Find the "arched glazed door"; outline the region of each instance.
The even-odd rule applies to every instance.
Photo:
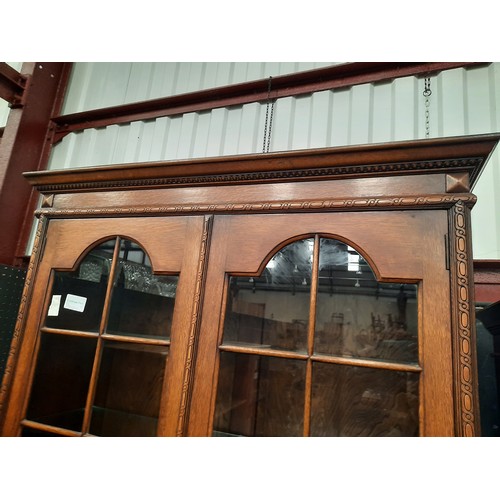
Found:
[[[11,435],[34,436],[140,436],[175,435],[179,422],[178,413],[183,401],[188,373],[184,373],[190,338],[194,333],[193,319],[197,314],[197,301],[206,225],[204,217],[125,218],[117,220],[56,220],[49,223],[46,245],[34,289],[32,302],[17,366],[12,400],[7,410],[4,433]]]
[[[445,211],[431,214],[424,212],[390,212],[276,215],[240,215],[215,217],[207,277],[211,293],[205,296],[189,429],[190,435],[297,436],[404,436],[453,434],[451,345],[449,305],[445,298],[449,293],[449,274],[446,268],[444,237],[447,231],[447,215]]]

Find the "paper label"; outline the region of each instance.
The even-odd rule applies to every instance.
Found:
[[[71,294],[67,294],[64,304],[64,308],[78,312],[83,312],[88,298]]]
[[[53,295],[52,298],[51,303],[49,307],[48,314],[48,316],[58,316],[59,314],[61,299],[61,295]]]

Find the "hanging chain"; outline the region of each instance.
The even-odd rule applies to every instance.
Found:
[[[264,130],[263,147],[263,153],[269,152],[271,136],[273,115],[274,113],[275,100],[271,101],[270,95],[271,95],[272,78],[270,75],[268,83],[268,92],[266,110],[265,126]],[[268,121],[269,123],[269,130],[268,127]]]
[[[432,93],[430,86],[430,77],[425,78],[423,95],[425,98],[425,137],[429,139],[430,131],[430,114],[429,110],[430,104],[430,97]]]

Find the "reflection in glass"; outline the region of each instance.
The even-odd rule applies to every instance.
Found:
[[[303,415],[306,363],[302,361],[272,357],[222,352],[221,359],[214,428],[214,436],[301,436],[303,432]]]
[[[96,347],[97,339],[70,336],[66,335],[42,334],[41,342],[27,414],[27,419],[77,431],[81,429]]]
[[[309,314],[310,291],[312,270],[313,238],[292,243],[281,250],[271,259],[260,277],[230,277],[224,332],[224,344],[255,344],[272,348],[299,351],[305,351],[307,343],[307,331]]]
[[[162,386],[168,352],[168,346],[156,346],[119,342],[105,341],[104,344],[90,427],[90,434],[101,436],[156,436]]]
[[[329,364],[314,364],[311,409],[311,435],[316,436],[373,437],[390,436],[417,436],[419,431],[418,406],[418,374],[387,370]]]
[[[114,285],[108,323],[106,331],[109,333],[138,336],[147,336],[169,338],[171,329],[175,299],[175,292],[178,280],[178,276],[153,276],[149,270],[151,286],[163,287],[171,289],[172,297],[162,295],[132,288],[126,281],[122,281],[119,276]]]
[[[45,324],[47,327],[63,329],[98,332],[102,314],[115,243],[115,239],[105,242],[91,250],[85,257],[75,271],[54,271],[54,282],[51,297],[51,302]]]
[[[362,358],[374,358],[387,361],[416,363],[418,359],[417,326],[417,286],[413,284],[383,283],[378,282],[369,266],[357,252],[342,242],[330,239],[320,239],[319,277],[316,318],[315,353]]]
[[[167,339],[170,335],[178,276],[160,276],[152,274],[151,264],[147,255],[139,245],[124,239],[121,244],[117,271],[113,286],[112,297],[107,332],[117,334],[139,336],[159,337]]]
[[[173,298],[175,296],[178,279],[173,276],[162,277],[152,274],[152,267],[149,258],[144,250],[137,244],[129,240],[122,240],[119,255],[119,262],[118,281],[123,285],[125,289],[156,295]]]

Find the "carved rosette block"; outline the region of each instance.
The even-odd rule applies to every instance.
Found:
[[[477,381],[474,377],[475,355],[475,333],[474,324],[475,318],[473,301],[471,297],[472,291],[470,286],[471,260],[470,244],[467,237],[467,229],[469,225],[469,210],[461,200],[450,209],[450,232],[451,270],[452,312],[453,358],[455,377],[455,412],[456,432],[457,436],[476,436],[479,432],[478,426],[479,422],[477,394]]]
[[[451,193],[466,193],[470,191],[469,173],[462,173],[448,174],[446,176],[446,192]]]
[[[49,208],[53,206],[54,198],[55,195],[54,194],[51,194],[47,195],[42,195],[42,201],[41,206],[44,208]]]

